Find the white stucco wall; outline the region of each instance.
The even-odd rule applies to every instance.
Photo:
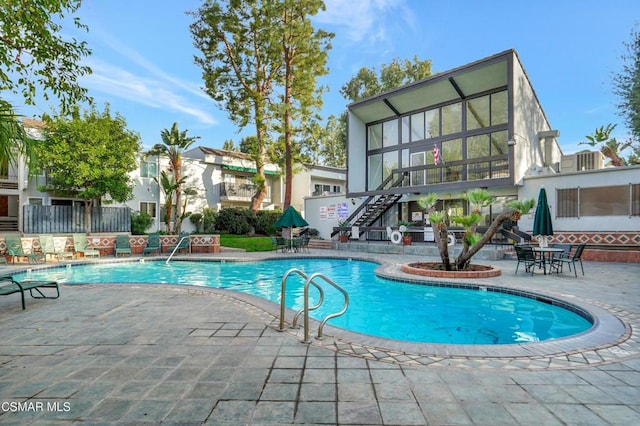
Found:
[[[331,195],[319,197],[310,197],[305,199],[305,217],[311,228],[317,229],[321,238],[330,240],[333,227],[338,226],[339,221],[349,216],[359,205],[361,201],[359,198],[353,199],[355,203],[354,205],[350,199],[341,194],[339,195]],[[337,215],[342,212],[342,218]]]
[[[523,186],[519,188],[518,196],[519,200],[534,199],[536,203],[541,186],[545,188],[552,215],[554,231],[582,231],[586,232],[619,231],[638,231],[640,227],[640,216],[583,216],[579,218],[559,218],[556,214],[556,189],[597,187],[634,184],[640,184],[640,166],[620,168],[611,168],[573,173],[565,173],[554,175],[525,177]],[[528,233],[533,229],[534,208],[529,215],[523,216],[519,222],[519,228]]]

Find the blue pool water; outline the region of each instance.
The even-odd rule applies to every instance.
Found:
[[[330,320],[328,324],[369,335],[408,341],[457,344],[511,344],[546,340],[577,334],[590,328],[592,324],[582,316],[561,307],[529,298],[499,292],[413,284],[378,278],[374,272],[377,263],[343,259],[297,259],[248,262],[200,262],[174,261],[169,264],[159,261],[135,262],[82,265],[34,271],[14,276],[17,281],[28,279],[53,279],[65,284],[98,283],[158,283],[192,285],[222,288],[254,295],[275,302],[279,302],[281,278],[290,268],[297,268],[309,275],[315,272],[321,272],[347,290],[351,302],[345,316]],[[286,299],[287,307],[297,310],[303,307],[302,288],[305,280],[294,274],[288,279]],[[327,286],[323,307],[311,313],[312,317],[319,319],[342,308],[343,295]],[[311,287],[311,306],[317,299],[317,291]]]

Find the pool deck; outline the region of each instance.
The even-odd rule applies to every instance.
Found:
[[[83,422],[94,424],[203,424],[227,425],[336,424],[379,425],[468,424],[487,425],[640,424],[640,264],[585,262],[585,276],[566,271],[561,275],[515,273],[516,260],[491,261],[504,272],[499,277],[471,281],[475,284],[534,292],[577,305],[597,318],[595,331],[553,342],[500,347],[414,344],[373,338],[325,326],[325,339],[302,344],[301,330],[276,331],[278,306],[247,295],[195,287],[128,285],[61,286],[61,298],[56,300],[26,299],[27,309],[22,311],[18,295],[0,296],[0,424],[41,424]],[[380,255],[313,249],[310,256],[323,256],[379,259],[379,274],[400,279],[409,277],[398,268],[403,263],[437,259],[406,255]],[[289,254],[224,251],[208,258],[249,259],[293,256]],[[21,265],[0,270],[4,274],[29,266]]]

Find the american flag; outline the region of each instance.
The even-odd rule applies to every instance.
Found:
[[[438,165],[440,158],[440,153],[439,149],[437,145],[434,145],[433,154],[434,152],[434,165]]]

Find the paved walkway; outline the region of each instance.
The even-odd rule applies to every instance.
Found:
[[[607,343],[600,335],[591,347],[589,336],[578,342],[586,347],[546,347],[529,355],[478,351],[448,354],[441,349],[366,338],[328,328],[326,341],[303,344],[294,332],[277,332],[276,306],[241,294],[190,287],[101,285],[62,286],[60,300],[27,300],[27,309],[22,312],[17,294],[0,298],[0,424],[42,424],[82,422],[93,424],[159,423],[168,424],[263,425],[304,424],[411,425],[472,424],[485,425],[640,424],[640,342],[636,331],[640,325],[640,265],[585,262],[586,276],[514,274],[516,261],[493,262],[504,271],[501,277],[473,282],[533,291],[578,304],[618,327]],[[425,259],[411,256],[375,256],[384,262],[380,273],[403,278],[396,265]],[[273,254],[222,253],[215,258],[259,258]],[[359,254],[317,249],[311,255],[355,257]]]

